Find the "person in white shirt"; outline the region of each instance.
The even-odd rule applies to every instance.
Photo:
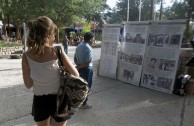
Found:
[[[23,77],[24,83],[27,88],[33,88],[34,97],[33,99],[32,114],[38,126],[66,126],[67,121],[70,117],[65,116],[59,119],[55,117],[56,106],[57,94],[60,84],[60,75],[57,56],[54,50],[53,43],[55,39],[56,31],[57,27],[50,18],[45,16],[41,16],[36,19],[28,22],[29,34],[27,42],[28,47],[28,51],[23,54],[22,63],[22,67]],[[61,58],[62,56],[63,63],[68,71],[75,76],[80,76],[77,70],[71,62],[66,54],[62,50]],[[63,102],[64,105],[67,105],[67,97]]]

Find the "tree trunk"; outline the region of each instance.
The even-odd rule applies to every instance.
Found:
[[[8,29],[8,38],[10,35],[10,24],[9,21],[10,23],[9,15],[8,13],[7,17]]]
[[[19,31],[20,31],[19,22],[17,22],[16,29],[16,40],[19,40],[21,37],[21,35]]]
[[[4,24],[6,24],[4,20],[3,21],[3,30],[4,40],[8,41],[7,40],[7,35],[8,37],[7,32],[6,25]]]
[[[150,13],[150,18],[148,19],[153,20],[154,18],[153,19],[154,15],[154,0],[151,0]]]
[[[188,4],[189,6],[188,10],[188,14],[186,26],[185,35],[187,41],[189,41],[190,37],[189,39],[189,26],[190,20],[192,13],[192,0],[188,0]]]
[[[160,11],[160,15],[159,20],[163,19],[162,18],[163,6],[163,0],[161,0]]]

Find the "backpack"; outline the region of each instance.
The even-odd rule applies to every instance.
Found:
[[[190,75],[186,74],[182,74],[178,76],[176,82],[175,86],[174,87],[173,93],[177,95],[184,96],[187,94],[188,89],[189,81],[191,77]]]

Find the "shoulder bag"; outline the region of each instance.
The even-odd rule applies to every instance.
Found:
[[[73,75],[68,72],[66,72],[61,56],[62,50],[60,46],[56,46],[55,49],[59,62],[60,74],[60,85],[57,96],[57,107],[56,114],[62,114],[60,113],[59,112],[59,108],[63,107],[62,101],[63,101],[65,96],[67,96],[68,104],[69,105],[68,108],[70,107],[70,109],[73,108],[78,108],[82,105],[86,98],[88,93],[89,89],[87,81],[86,81],[82,78],[81,77],[77,77]],[[67,106],[64,106],[64,110],[66,107]]]

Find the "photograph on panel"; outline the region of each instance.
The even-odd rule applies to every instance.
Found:
[[[157,62],[157,59],[155,58],[150,58],[150,60],[148,62],[148,68],[154,69],[158,66],[156,66]]]
[[[148,40],[148,44],[146,45],[151,45],[160,47],[164,47],[165,44],[168,44],[169,39],[169,35],[167,34],[150,34]]]
[[[154,45],[154,44],[157,39],[157,35],[153,34],[149,34],[147,45],[150,46],[150,45]]]
[[[129,55],[122,53],[120,53],[119,58],[122,62],[130,63],[140,65],[142,65],[143,60],[143,56],[141,55],[137,55],[133,54]]]
[[[133,33],[126,33],[125,39],[125,43],[126,42],[132,43],[133,42],[133,38],[134,38],[132,34]]]
[[[134,71],[126,70],[128,69],[123,69],[122,77],[126,80],[128,81],[132,81],[134,77]]]
[[[140,55],[131,54],[130,57],[130,63],[140,65],[142,65],[143,57],[144,56]]]
[[[152,75],[144,74],[143,77],[143,84],[153,86],[155,86],[157,81],[157,77],[156,77]]]
[[[163,47],[165,43],[166,44],[167,44],[169,40],[169,36],[166,34],[160,34],[158,35],[157,36],[157,40],[156,40],[154,45],[156,46]]]
[[[175,61],[171,60],[160,59],[159,69],[161,70],[168,71],[174,71],[175,67]]]
[[[163,47],[163,43],[164,45],[163,40],[163,36],[161,35],[157,35],[156,39],[157,37],[157,39],[154,44],[154,46],[156,46]]]
[[[131,63],[130,62],[130,56],[121,52],[119,56],[119,59],[123,62]]]
[[[157,87],[160,87],[161,88],[170,90],[173,80],[173,79],[161,77],[158,77]]]
[[[133,40],[133,43],[145,44],[145,38],[142,37],[142,34],[136,34]]]
[[[170,39],[170,43],[168,44],[172,45],[179,46],[179,45],[181,41],[180,42],[181,36],[180,34],[173,34],[175,35],[171,35]]]

